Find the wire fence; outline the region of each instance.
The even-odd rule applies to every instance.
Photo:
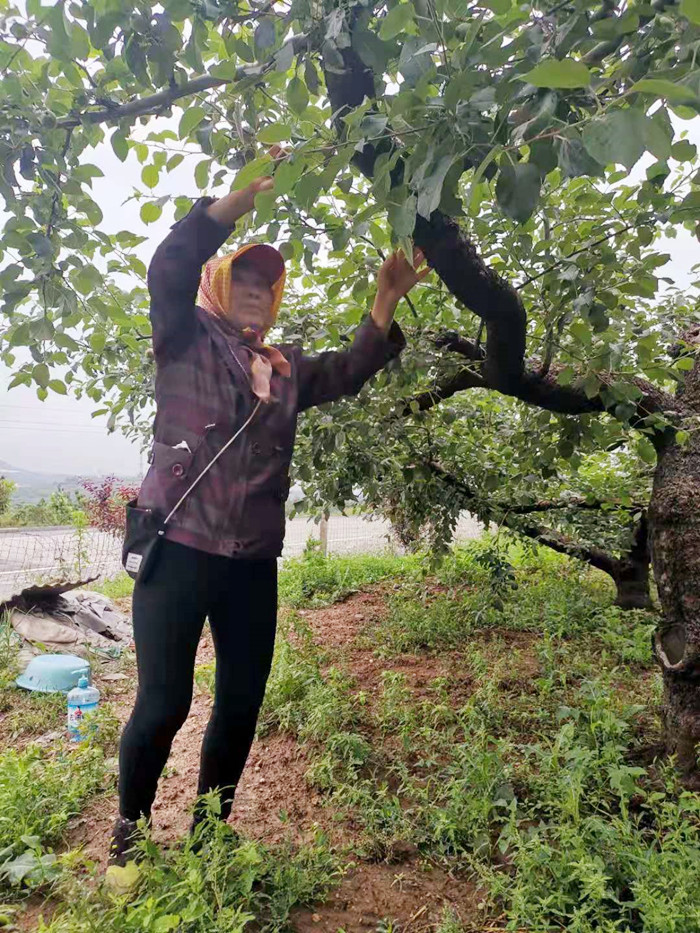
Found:
[[[29,585],[66,579],[72,580],[92,578],[108,579],[121,573],[121,541],[110,534],[92,529],[76,529],[69,527],[41,527],[0,530],[0,602],[8,599]],[[309,538],[317,539],[325,553],[340,554],[378,553],[384,551],[402,552],[388,522],[372,516],[352,515],[348,516],[332,516],[324,523],[317,523],[310,519],[298,518],[288,520],[282,559],[298,556],[303,552]],[[461,542],[481,535],[482,526],[465,512],[458,523],[455,539]]]

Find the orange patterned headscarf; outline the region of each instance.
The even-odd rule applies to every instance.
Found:
[[[255,264],[270,273],[270,279],[277,275],[271,285],[273,296],[273,320],[277,317],[282,298],[285,279],[284,261],[278,251],[266,244],[251,243],[243,246],[233,253],[223,257],[215,257],[207,262],[203,269],[196,303],[205,310],[219,319],[221,324],[230,326],[228,315],[231,304],[232,277],[231,270],[233,263],[249,250],[256,249]],[[262,334],[254,328],[247,327],[236,331],[250,357],[251,386],[254,394],[264,402],[271,401],[270,384],[273,370],[288,378],[291,374],[290,364],[279,350],[262,342]]]

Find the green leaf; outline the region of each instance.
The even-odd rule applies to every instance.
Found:
[[[680,103],[697,101],[699,96],[689,88],[665,79],[651,79],[645,78],[636,83],[629,91],[660,98],[664,98],[671,102]]]
[[[268,18],[260,21],[254,32],[254,41],[256,50],[261,53],[270,48],[275,42],[275,28],[273,18]]]
[[[194,175],[195,179],[195,182],[200,189],[204,189],[208,184],[210,168],[212,164],[212,160],[206,159],[199,162],[196,167]]]
[[[141,175],[143,183],[148,187],[152,189],[157,186],[159,178],[159,170],[157,166],[153,164],[149,164],[143,168]]]
[[[454,154],[447,154],[441,157],[428,176],[423,179],[418,193],[417,210],[420,215],[427,219],[439,205],[444,181],[446,175],[456,158]]]
[[[275,70],[283,73],[288,71],[292,65],[294,60],[294,50],[292,42],[288,41],[278,50],[274,57],[275,65]]]
[[[268,222],[272,219],[276,197],[275,191],[265,191],[256,193],[254,200],[254,205],[256,212],[257,225],[262,225]]]
[[[689,356],[685,356],[687,357],[682,357],[677,360],[675,365],[676,369],[683,371],[690,371],[694,368],[695,362],[694,358]]]
[[[364,28],[353,28],[351,35],[352,48],[364,63],[376,73],[381,74],[385,69],[390,57],[392,47],[390,43],[382,41],[376,33]]]
[[[184,112],[179,123],[178,132],[180,139],[186,139],[192,132],[206,117],[206,112],[204,108],[200,106],[188,107]]]
[[[27,241],[32,247],[37,256],[42,257],[46,257],[52,255],[52,247],[51,240],[45,234],[39,233],[31,233],[26,236]]]
[[[594,398],[599,395],[600,387],[600,383],[597,377],[594,373],[589,373],[583,381],[583,388],[587,398],[590,399]]]
[[[700,24],[700,0],[681,0],[680,7],[680,14],[685,17],[691,22],[696,24]]]
[[[155,202],[146,202],[141,206],[140,215],[142,221],[147,224],[152,223],[158,220],[162,213],[162,206]]]
[[[506,13],[510,10],[511,6],[510,0],[484,0],[483,5],[497,15],[502,15]]]
[[[170,931],[176,930],[181,924],[181,915],[171,914],[159,916],[155,921],[152,928],[154,933],[170,933]]]
[[[671,148],[671,156],[678,161],[692,161],[697,154],[697,150],[696,146],[686,139],[682,139],[675,143]]]
[[[288,194],[296,184],[303,172],[306,164],[304,159],[298,157],[293,159],[287,159],[279,164],[274,173],[274,192],[277,196]]]
[[[558,164],[565,178],[585,176],[599,176],[603,174],[602,167],[587,151],[579,137],[570,132],[568,136],[556,140],[557,158]]]
[[[572,59],[549,59],[541,62],[531,71],[520,77],[520,79],[538,87],[555,88],[573,88],[586,87],[590,85],[591,75],[586,65],[582,62]]]
[[[90,335],[89,342],[91,347],[96,353],[101,353],[106,344],[106,337],[103,332],[95,331]]]
[[[501,168],[496,186],[496,198],[501,208],[506,214],[517,222],[524,223],[532,214],[539,200],[541,181],[541,176],[538,167],[529,163],[518,163],[514,165],[507,165]]]
[[[268,153],[248,162],[237,174],[234,180],[233,186],[233,190],[239,190],[246,187],[254,180],[264,175],[268,176],[272,174],[272,160]]]
[[[315,95],[318,93],[320,85],[318,74],[315,64],[311,58],[306,59],[304,71],[304,79],[311,94]]]
[[[420,37],[410,36],[405,39],[402,45],[398,66],[399,71],[405,79],[407,87],[415,87],[423,76],[433,68],[433,62],[430,52],[426,50],[426,42]]]
[[[641,110],[631,108],[613,112],[590,122],[583,128],[583,142],[590,155],[601,165],[621,163],[629,170],[636,164],[646,147],[645,141],[647,118]]]
[[[636,446],[637,451],[642,460],[653,465],[656,461],[656,452],[654,447],[648,439],[644,438],[640,438],[637,443]]]
[[[304,209],[309,210],[313,205],[323,186],[323,179],[321,175],[311,172],[307,172],[298,182],[295,188],[295,201]]]
[[[244,61],[248,63],[253,63],[255,60],[255,54],[253,50],[246,42],[239,38],[235,38],[233,44],[236,54]]]
[[[129,151],[129,147],[127,139],[125,135],[121,130],[116,130],[111,137],[111,143],[113,150],[122,163],[126,160]]]
[[[286,96],[290,107],[295,113],[300,114],[305,110],[309,102],[309,94],[305,84],[298,76],[292,78],[287,87]]]
[[[79,350],[79,344],[69,335],[63,332],[56,332],[53,339],[57,347],[73,351]]]
[[[647,117],[644,132],[644,140],[647,150],[653,154],[657,159],[663,162],[671,156],[671,148],[673,133],[673,129],[665,109],[662,108],[651,117]]]
[[[381,21],[381,25],[379,31],[379,36],[381,40],[388,40],[392,39],[405,30],[414,19],[414,10],[412,4],[406,3],[399,3],[389,11]]]
[[[45,363],[41,363],[34,366],[32,370],[32,378],[41,388],[46,388],[49,382],[50,375],[48,366]]]
[[[62,380],[54,379],[48,382],[48,388],[60,395],[67,395],[67,389],[64,382]]]
[[[281,142],[290,138],[293,130],[287,124],[279,123],[267,125],[257,132],[257,137],[258,141],[264,144],[273,144]]]
[[[403,199],[399,201],[390,201],[387,206],[387,213],[388,219],[394,234],[397,238],[408,237],[412,235],[414,230],[417,210],[417,199],[415,195],[411,194],[406,196],[407,192],[403,185],[402,190]]]
[[[105,173],[98,166],[88,163],[84,163],[75,168],[72,174],[72,178],[80,182],[91,182],[92,178],[103,177]]]

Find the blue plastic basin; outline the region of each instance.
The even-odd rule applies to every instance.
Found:
[[[36,657],[31,660],[23,673],[16,680],[17,685],[31,691],[48,692],[61,692],[66,693],[76,686],[80,677],[84,675],[90,678],[90,666],[86,660],[77,656],[62,654],[44,654]]]

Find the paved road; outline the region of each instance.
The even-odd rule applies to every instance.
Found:
[[[98,575],[105,577],[113,576],[120,571],[120,541],[107,534],[91,529],[78,536],[72,528],[41,528],[25,529],[0,529],[0,599],[6,599],[28,584],[63,576],[73,577],[78,572],[84,576]],[[378,552],[395,545],[388,523],[380,520],[368,520],[358,516],[331,516],[328,525],[328,548],[330,553],[347,553]],[[319,526],[306,518],[296,518],[288,523],[283,557],[295,556],[301,553],[309,537],[319,537]],[[481,526],[466,513],[460,521],[457,538],[461,540],[476,537],[481,533]]]

